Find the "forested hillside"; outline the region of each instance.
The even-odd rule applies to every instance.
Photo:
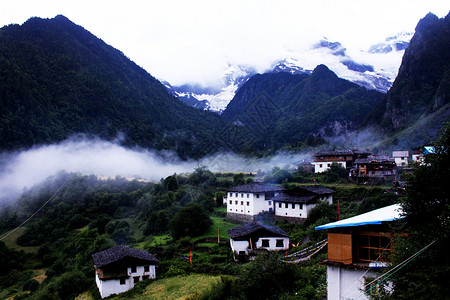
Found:
[[[241,87],[222,115],[226,119],[250,128],[262,136],[265,143],[276,149],[288,144],[303,143],[313,136],[331,136],[343,134],[350,130],[356,129],[364,119],[366,115],[380,100],[383,94],[360,87],[346,80],[339,78],[324,65],[318,65],[311,75],[303,74],[294,75],[284,72],[255,75]]]
[[[240,297],[245,299],[264,298],[268,295],[275,299],[283,295],[291,296],[297,293],[308,299],[321,299],[325,291],[325,267],[319,264],[319,259],[326,256],[325,250],[311,262],[298,265],[287,265],[280,262],[278,255],[260,258],[253,264],[241,264],[233,261],[227,230],[240,225],[226,220],[226,208],[222,207],[222,198],[226,189],[253,180],[244,174],[222,173],[213,173],[201,167],[189,175],[172,175],[156,183],[129,181],[123,178],[100,179],[93,175],[83,175],[63,172],[26,191],[18,201],[0,210],[0,299],[12,297],[16,299],[71,299],[84,292],[100,298],[95,284],[92,254],[115,245],[127,245],[147,250],[160,260],[156,282],[148,281],[143,283],[151,288],[169,281],[183,283],[183,279],[176,277],[182,275],[204,274],[203,277],[214,276],[217,287],[196,291],[197,298],[203,295],[205,299],[220,299]],[[337,188],[336,198],[341,202],[341,217],[347,217],[398,201],[398,196],[385,187],[375,188],[359,187]],[[317,225],[337,219],[337,204],[322,203],[310,212],[310,216],[304,224],[277,224],[290,234],[292,244],[301,243],[307,235],[311,241],[302,248],[324,238],[325,232],[313,230]],[[294,186],[301,182],[312,183],[314,179],[320,183],[332,183],[331,188],[344,180],[331,172],[317,176],[300,170],[295,172],[275,168],[265,176],[266,182],[283,182],[287,185]],[[139,298],[145,286],[129,291]],[[190,248],[194,253],[192,266],[188,259]],[[182,286],[171,290],[182,292]],[[299,251],[297,246],[290,251]]]
[[[450,14],[441,19],[430,13],[416,25],[416,31],[404,55],[398,75],[391,88],[383,99],[368,116],[366,123],[370,125],[378,125],[394,138],[386,143],[398,143],[401,139],[404,145],[417,146],[431,142],[438,137],[440,131],[450,119]]]
[[[111,140],[120,137],[125,145],[137,145],[158,150],[165,149],[175,150],[181,157],[198,157],[228,145],[228,131],[233,131],[233,137],[239,136],[241,128],[238,130],[221,119],[215,114],[194,109],[183,104],[167,92],[163,85],[119,51],[106,44],[81,27],[76,25],[62,15],[51,19],[32,18],[22,25],[10,25],[0,29],[0,130],[1,150],[28,147],[38,144],[52,143],[63,140],[74,134],[83,133]],[[244,140],[236,149],[244,145]]]

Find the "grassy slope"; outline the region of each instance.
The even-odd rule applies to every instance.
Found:
[[[186,300],[191,299],[196,299],[204,293],[211,289],[214,285],[220,281],[220,276],[212,276],[201,274],[194,274],[187,276],[179,276],[157,280],[148,285],[142,293],[135,295],[126,294],[122,296],[111,297],[114,299],[182,299]]]

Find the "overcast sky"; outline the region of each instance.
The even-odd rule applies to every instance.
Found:
[[[15,0],[2,3],[0,11],[0,26],[15,23],[21,24],[33,16],[49,18],[62,14],[114,47],[118,49],[157,78],[166,80],[175,85],[191,82],[210,85],[217,81],[228,64],[242,64],[255,67],[259,71],[263,71],[289,51],[301,50],[320,37],[325,36],[332,41],[339,41],[347,48],[367,50],[371,45],[384,40],[388,36],[403,31],[413,32],[418,21],[430,11],[443,18],[449,12],[450,4],[449,0],[379,0],[375,1],[357,0],[340,1],[336,0],[316,0],[312,1],[292,0],[228,0],[224,1],[204,0],[187,1],[179,0],[141,0],[115,1],[79,0],[75,1],[55,0]]]

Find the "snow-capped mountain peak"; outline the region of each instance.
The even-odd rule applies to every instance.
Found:
[[[388,37],[382,42],[375,44],[367,51],[347,49],[341,43],[323,38],[309,48],[301,51],[290,51],[282,58],[273,62],[266,72],[288,72],[292,74],[311,74],[317,65],[324,64],[339,77],[346,79],[368,89],[372,89],[386,93],[391,86],[397,74],[404,51],[413,35],[412,33],[402,32],[396,35]],[[223,72],[222,82],[213,88],[205,88],[194,85],[185,85],[176,87],[166,86],[170,92],[189,105],[202,109],[214,111],[219,113],[223,112],[238,90],[249,78],[257,73],[255,69],[249,66],[228,64]]]

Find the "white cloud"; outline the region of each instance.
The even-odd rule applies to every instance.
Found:
[[[12,23],[22,23],[31,16],[49,18],[59,14],[63,14],[124,53],[154,76],[168,81],[176,85],[189,82],[210,85],[221,79],[222,73],[228,63],[250,65],[261,71],[266,69],[287,50],[291,51],[301,49],[323,34],[331,40],[340,42],[349,49],[366,49],[372,44],[383,40],[388,36],[401,31],[413,31],[419,19],[423,17],[430,11],[443,18],[449,11],[450,5],[444,0],[395,0],[364,1],[358,0],[327,0],[309,1],[287,0],[274,1],[262,0],[236,0],[220,1],[200,0],[186,1],[178,0],[158,1],[154,0],[108,1],[68,1],[46,0],[39,1],[24,0],[7,2],[0,11],[0,25]]]

